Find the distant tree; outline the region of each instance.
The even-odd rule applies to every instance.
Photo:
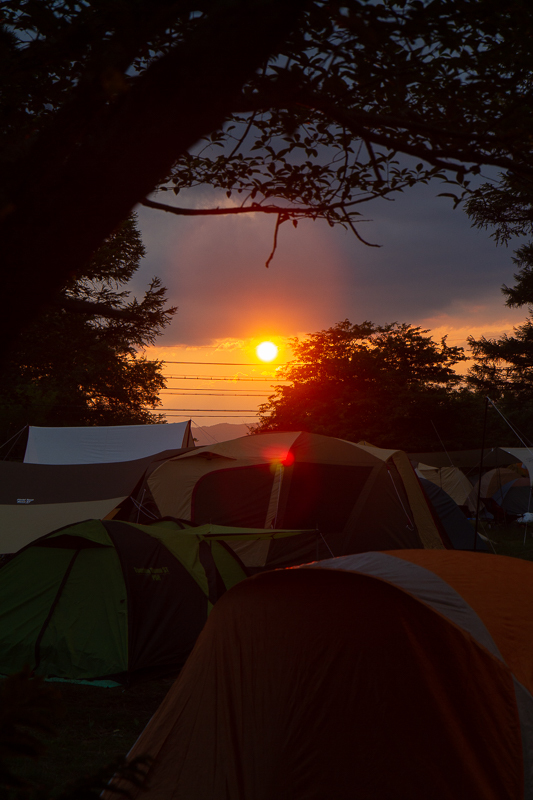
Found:
[[[506,297],[506,304],[510,307],[527,307],[528,315],[524,323],[514,328],[512,334],[506,334],[498,338],[480,338],[468,337],[475,364],[469,371],[469,384],[477,393],[489,396],[491,400],[496,401],[502,413],[529,444],[533,441],[533,247],[530,243],[519,248],[513,261],[520,269],[515,275],[516,282],[513,287],[502,286],[502,291]],[[507,440],[513,435],[508,429],[505,433]]]
[[[512,260],[517,268],[514,286],[502,285],[506,306],[527,309],[528,314],[523,324],[514,328],[513,334],[506,334],[498,338],[468,338],[475,364],[469,371],[468,381],[472,390],[497,402],[502,413],[529,442],[533,441],[533,326],[533,242],[529,239],[515,250]],[[533,237],[533,181],[523,176],[506,176],[497,184],[485,183],[466,204],[466,209],[476,227],[491,230],[491,235],[497,243],[507,245],[518,237]],[[513,435],[508,428],[501,433],[508,441]]]
[[[465,209],[475,227],[491,231],[491,236],[497,244],[509,244],[514,237],[533,236],[533,177],[521,175],[502,174],[497,181],[487,182],[481,185],[467,200],[465,204]]]
[[[291,340],[295,358],[278,374],[291,383],[276,387],[276,392],[260,409],[260,422],[253,433],[274,430],[300,430],[334,436],[354,441],[366,440],[374,445],[416,451],[442,449],[438,433],[446,437],[448,447],[456,447],[451,424],[461,419],[461,409],[472,400],[469,393],[461,387],[461,378],[454,370],[455,365],[466,359],[462,348],[448,346],[444,337],[439,343],[433,341],[426,330],[404,323],[396,323],[380,326],[368,321],[356,325],[344,320],[333,327],[310,335],[304,340]]]
[[[72,276],[64,289],[52,297],[48,305],[23,333],[5,366],[0,382],[0,421],[4,441],[26,424],[54,425],[137,424],[163,421],[163,417],[153,411],[160,405],[159,392],[165,385],[161,362],[148,360],[142,354],[143,348],[152,343],[169,323],[176,309],[166,306],[166,291],[158,278],[152,279],[143,299],[133,298],[125,287],[139,267],[144,249],[134,218],[128,218],[105,242],[83,272]]]
[[[512,174],[533,176],[531,129],[533,50],[533,6],[526,0],[503,4],[488,0],[388,0],[384,2],[307,0],[201,0],[146,0],[72,3],[64,0],[3,0],[0,48],[3,55],[0,175],[0,260],[4,269],[5,304],[0,315],[0,341],[4,349],[25,324],[16,304],[23,296],[27,316],[64,285],[70,271],[83,269],[105,237],[158,187],[177,192],[201,185],[216,189],[212,209],[173,208],[171,213],[272,213],[279,224],[304,216],[346,226],[359,236],[360,204],[372,198],[387,196],[439,174],[453,175],[464,188],[464,176],[488,163]],[[241,208],[220,208],[220,192],[240,194]]]

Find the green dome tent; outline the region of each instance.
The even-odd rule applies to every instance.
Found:
[[[208,538],[176,521],[161,521],[148,526],[116,521],[88,520],[59,530],[38,539],[15,554],[0,568],[0,673],[11,674],[28,665],[39,675],[75,680],[91,680],[178,669],[183,664],[206,620],[212,605],[224,591],[246,577],[246,570],[231,549],[213,535]]]

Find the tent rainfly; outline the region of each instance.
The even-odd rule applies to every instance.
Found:
[[[415,470],[418,476],[426,480],[430,481],[448,494],[457,505],[468,505],[468,501],[469,495],[472,490],[472,484],[463,472],[457,467],[452,466],[442,467],[435,467],[417,462]]]
[[[195,524],[213,523],[223,525],[251,526],[261,528],[316,529],[321,539],[320,558],[362,551],[407,548],[440,549],[451,546],[435,518],[407,456],[401,451],[385,450],[324,436],[298,432],[259,434],[195,449],[164,461],[148,469],[146,479],[135,499],[148,505],[161,516],[186,519]],[[315,541],[306,552],[294,540],[286,539],[272,546],[264,566],[276,566],[302,563],[316,558]]]
[[[134,491],[150,464],[157,463],[158,459],[174,455],[182,451],[170,450],[157,455],[131,461],[112,464],[52,465],[19,463],[6,461],[0,462],[0,555],[16,552],[30,542],[61,527],[90,519],[103,519],[124,503]]]
[[[117,521],[88,520],[62,529],[36,540],[13,556],[0,569],[0,674],[11,674],[29,665],[37,675],[74,680],[114,679],[147,672],[177,670],[185,661],[214,603],[224,591],[247,576],[246,570],[231,550],[213,536],[206,538],[199,533],[187,531],[176,521],[163,521],[146,526]]]
[[[150,755],[147,791],[128,785],[133,800],[206,800],[294,800],[339,800],[392,798],[396,800],[468,798],[472,800],[526,800],[533,792],[533,565],[518,559],[456,551],[404,550],[347,556],[292,569],[263,573],[235,586],[218,602],[181,674],[128,756]]]
[[[475,527],[467,518],[453,499],[445,491],[432,481],[420,478],[421,485],[440,520],[454,549],[461,550],[476,550],[483,552],[489,549],[486,541],[476,532]]]

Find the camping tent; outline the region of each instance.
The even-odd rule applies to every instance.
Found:
[[[533,510],[533,505],[531,494],[530,478],[520,474],[520,470],[503,467],[489,470],[483,476],[480,482],[476,483],[470,495],[471,499],[477,498],[478,491],[487,506],[488,501],[492,501],[492,509],[489,505],[489,510],[498,510],[502,515],[520,516]],[[521,471],[527,473],[526,469]]]
[[[266,573],[244,581],[224,595],[214,609],[181,674],[129,755],[151,756],[147,791],[127,786],[138,800],[206,800],[294,800],[340,800],[390,798],[397,800],[468,798],[472,800],[519,800],[533,796],[533,564],[516,559],[466,552],[418,550],[348,556],[299,568]]]
[[[25,463],[54,465],[67,464],[77,464],[112,463],[135,460],[156,454],[164,450],[195,446],[191,431],[191,421],[184,422],[164,424],[110,426],[62,427],[42,427],[30,426],[24,460]]]
[[[464,471],[468,476],[477,472],[483,455],[483,464],[484,468],[503,466],[515,463],[522,459],[515,454],[515,449],[495,447],[482,450],[445,451],[426,453],[415,453],[409,454],[410,459],[414,462],[437,467],[444,467],[453,465]]]
[[[230,526],[215,525],[209,523],[197,526],[190,526],[184,531],[207,541],[214,540],[223,542],[237,557],[250,575],[263,571],[291,566],[296,554],[310,554],[318,559],[323,543],[319,532],[315,530],[275,529],[257,529],[249,527],[245,528]],[[292,546],[288,550],[281,547],[289,538]]]
[[[417,463],[415,467],[415,471],[420,478],[430,481],[443,490],[449,495],[456,504],[460,506],[468,504],[468,498],[472,488],[472,484],[463,472],[457,467],[452,466],[442,467],[435,467],[421,463]]]
[[[495,494],[500,493],[504,486],[508,484],[513,483],[521,477],[519,473],[513,469],[509,468],[495,468],[486,472],[482,477],[480,482],[476,482],[471,493],[471,497],[477,497],[478,490],[482,498],[490,498],[495,496]],[[527,478],[525,483],[528,484]]]
[[[454,549],[487,551],[489,549],[485,540],[476,532],[475,527],[467,518],[453,499],[441,488],[436,484],[424,478],[420,478],[421,485],[439,518]]]
[[[114,464],[55,465],[28,464],[4,461],[0,463],[0,554],[16,552],[30,542],[61,527],[88,519],[101,519],[114,512],[134,491],[150,464],[158,463],[158,459],[175,455],[181,451],[172,450],[142,459]]]
[[[207,537],[193,529],[184,530],[178,522],[164,521],[145,526],[116,521],[89,520],[63,529],[36,540],[13,556],[0,569],[0,673],[10,674],[29,664],[36,674],[61,678],[85,680],[157,670],[177,669],[181,666],[191,649],[213,604],[226,589],[247,576],[246,571],[231,549],[213,535]]]
[[[533,450],[527,447],[513,448],[505,447],[504,449],[506,453],[508,453],[510,457],[514,457],[515,461],[523,465],[526,471],[528,472],[530,484],[533,485]]]
[[[493,497],[495,501],[501,506],[508,515],[515,516],[522,516],[533,511],[533,503],[532,490],[528,479],[524,478],[517,478],[504,485],[501,490],[497,491]]]
[[[148,470],[146,481],[135,498],[141,503],[153,502],[160,516],[169,516],[191,520],[194,524],[211,523],[252,526],[264,528],[317,529],[322,541],[321,558],[345,553],[396,548],[444,548],[442,534],[407,456],[401,451],[385,450],[319,435],[293,432],[252,435],[207,447],[198,448],[161,462]],[[311,552],[294,551],[293,564],[316,559],[314,544]],[[287,559],[295,543],[290,539],[276,544],[280,555]]]

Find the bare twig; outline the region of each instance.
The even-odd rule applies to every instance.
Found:
[[[282,223],[288,219],[287,216],[280,213],[277,218],[274,234],[273,247],[271,252],[266,262],[265,267],[268,268],[273,258],[277,248],[277,243],[279,227]]]
[[[228,160],[232,158],[236,153],[246,138],[256,117],[256,111],[254,111],[251,116],[247,126],[241,138],[237,142],[234,148],[228,157]]]
[[[381,184],[383,183],[383,179],[380,173],[379,167],[371,142],[364,138],[364,141],[372,166],[377,181]]]
[[[378,248],[382,245],[374,244],[370,243],[363,239],[358,232],[355,227],[344,208],[342,205],[342,209],[344,212],[344,218],[346,222],[359,241],[368,246]]]

